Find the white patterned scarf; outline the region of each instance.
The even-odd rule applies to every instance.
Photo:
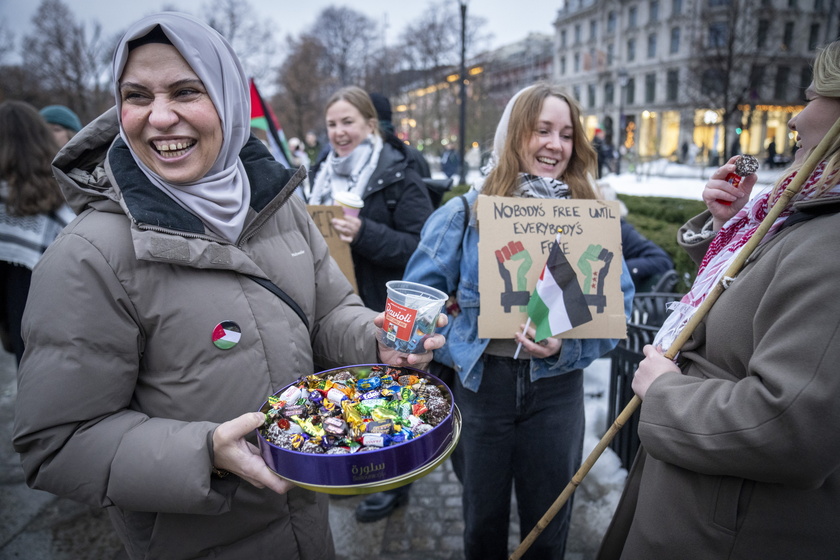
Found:
[[[719,230],[709,247],[700,265],[697,276],[690,291],[679,301],[668,305],[672,311],[655,337],[654,344],[667,351],[693,315],[755,232],[772,207],[795,176],[795,173],[785,179],[774,195],[772,188],[767,188],[750,201]],[[793,212],[793,203],[813,198],[816,190],[815,186],[822,176],[825,168],[825,160],[816,168],[801,189],[791,200],[774,222],[760,243],[766,243],[778,232],[786,220]],[[840,185],[835,185],[832,189],[819,196],[823,197],[840,196]]]
[[[377,134],[373,133],[364,140],[348,155],[343,157],[336,156],[335,150],[331,150],[321,166],[315,178],[309,203],[316,205],[332,205],[334,198],[334,193],[343,192],[351,192],[362,198],[367,185],[377,166],[383,145],[381,137]]]
[[[3,181],[0,185],[0,261],[6,262],[25,267],[32,270],[44,252],[66,225],[76,217],[68,205],[63,205],[55,211],[48,214],[42,214],[23,216],[15,216],[8,213],[6,204],[8,189],[7,184]]]

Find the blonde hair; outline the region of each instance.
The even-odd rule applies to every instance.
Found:
[[[325,112],[335,103],[342,100],[347,102],[358,110],[364,119],[372,125],[374,133],[381,136],[377,113],[372,101],[368,93],[358,86],[349,86],[336,91],[328,100],[325,106]]]
[[[596,168],[597,156],[586,136],[581,123],[581,111],[577,102],[559,86],[543,82],[539,82],[521,91],[513,98],[506,130],[496,134],[497,141],[504,138],[502,146],[494,146],[494,150],[498,155],[498,161],[487,177],[482,188],[482,193],[493,196],[512,196],[519,185],[518,177],[524,166],[524,158],[523,151],[535,132],[545,99],[553,95],[568,104],[573,125],[573,149],[566,168],[560,178],[568,185],[573,199],[598,199],[593,183]],[[504,116],[499,126],[505,127]]]
[[[811,86],[815,93],[822,97],[833,98],[840,103],[840,41],[834,41],[819,51],[813,64],[813,81]],[[832,140],[825,159],[826,165],[821,177],[816,184],[815,197],[819,196],[834,187],[840,180],[840,134]],[[780,176],[774,187],[774,194],[781,190],[781,185],[792,175],[798,172],[807,156],[798,163],[791,166],[788,171]]]

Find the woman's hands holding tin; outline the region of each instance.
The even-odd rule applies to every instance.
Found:
[[[257,447],[246,440],[246,436],[250,435],[265,422],[265,415],[259,412],[250,412],[221,424],[214,430],[212,438],[213,452],[213,467],[234,474],[258,488],[266,487],[282,495],[295,486],[291,483],[281,478],[268,468]]]

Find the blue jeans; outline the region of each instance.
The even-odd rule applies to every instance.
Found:
[[[515,489],[520,521],[520,540],[524,539],[550,507],[581,465],[585,421],[583,395],[583,371],[577,370],[559,376],[530,381],[530,361],[484,355],[484,373],[478,393],[467,390],[456,380],[453,390],[455,402],[461,411],[463,419],[461,439],[452,457],[454,470],[463,486],[464,539],[465,557],[469,560],[507,559],[511,490]],[[572,501],[568,501],[529,549],[524,559],[563,559],[569,526]]]

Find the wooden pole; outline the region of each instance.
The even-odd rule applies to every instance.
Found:
[[[674,358],[724,290],[723,279],[735,277],[791,199],[799,190],[818,164],[825,156],[829,148],[840,134],[840,117],[808,157],[794,178],[781,194],[779,199],[770,210],[753,235],[723,274],[722,281],[717,283],[689,320],[665,354],[670,359]],[[638,396],[634,396],[619,415],[599,442],[549,509],[510,557],[510,560],[519,560],[565,504],[618,432],[639,407],[642,401]]]

